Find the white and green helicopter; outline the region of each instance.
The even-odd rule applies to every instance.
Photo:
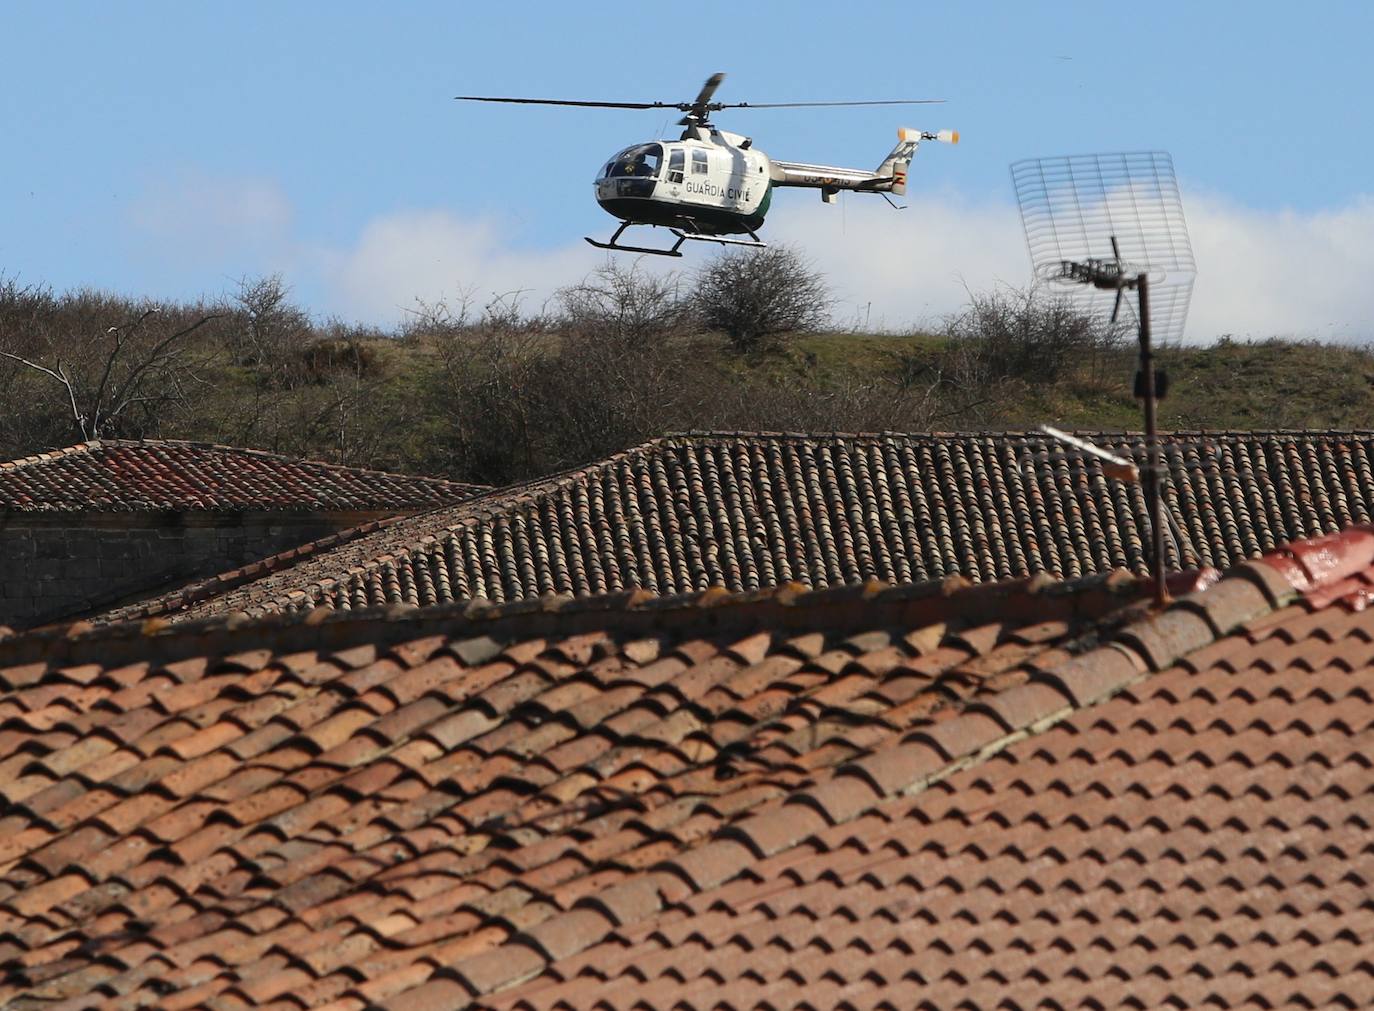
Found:
[[[659,140],[628,146],[606,162],[594,183],[597,203],[622,222],[608,242],[585,239],[597,248],[681,257],[680,247],[686,240],[764,247],[757,233],[769,209],[774,187],[808,187],[820,190],[823,202],[834,203],[840,190],[888,194],[905,195],[909,165],[922,139],[958,143],[957,131],[929,132],[900,128],[897,145],[873,171],[775,160],[753,146],[751,138],[717,129],[709,120],[710,113],[724,109],[881,105],[932,104],[943,100],[888,100],[857,102],[723,103],[711,100],[726,75],[717,73],[710,77],[692,102],[612,102],[457,95],[458,100],[599,108],[675,109],[686,114],[678,123],[686,128],[678,140]],[[619,237],[632,225],[666,226],[677,240],[670,249],[620,245]]]

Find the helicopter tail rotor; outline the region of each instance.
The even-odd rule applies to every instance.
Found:
[[[954,144],[958,143],[959,135],[957,131],[943,130],[934,133],[907,128],[898,128],[898,145],[891,151],[874,172],[875,176],[882,178],[887,177],[892,178],[891,193],[898,195],[905,195],[908,169],[921,140],[934,140]]]

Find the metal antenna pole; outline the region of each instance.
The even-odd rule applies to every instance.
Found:
[[[1154,601],[1158,606],[1168,603],[1166,539],[1173,518],[1165,503],[1166,475],[1157,422],[1157,398],[1167,394],[1167,377],[1156,373],[1153,360],[1152,326],[1165,341],[1181,338],[1196,269],[1171,156],[1163,151],[1142,151],[1030,159],[1012,163],[1011,170],[1035,280],[1077,289],[1071,297],[1089,312],[1104,312],[1106,298],[1111,297],[1110,320],[1115,325],[1129,290],[1138,291],[1139,374],[1132,393],[1144,401],[1145,438],[1144,495],[1149,534],[1141,529],[1142,549],[1154,586]],[[1174,556],[1182,561],[1182,535],[1174,543]],[[1150,289],[1156,290],[1152,321]]]
[[[1154,582],[1155,603],[1162,608],[1169,600],[1165,578],[1165,550],[1164,546],[1165,524],[1162,478],[1162,462],[1157,430],[1155,373],[1151,342],[1148,276],[1143,272],[1136,278],[1139,306],[1139,366],[1141,374],[1148,464],[1146,471],[1145,492],[1147,510],[1150,516],[1152,540],[1152,554],[1151,563]]]

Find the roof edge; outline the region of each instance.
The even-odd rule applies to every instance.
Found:
[[[386,645],[441,632],[453,638],[570,634],[605,627],[608,615],[616,614],[616,630],[627,635],[658,635],[690,630],[707,635],[758,627],[830,631],[946,620],[984,621],[1024,615],[1038,620],[1071,619],[1095,620],[1145,597],[1149,582],[1122,569],[1063,581],[1043,575],[996,583],[973,583],[961,577],[898,586],[879,581],[815,590],[798,582],[760,591],[731,592],[720,587],[663,597],[642,589],[590,597],[553,596],[496,604],[480,599],[422,608],[401,604],[371,611],[337,611],[328,607],[252,618],[240,613],[173,624],[161,618],[96,626],[85,620],[41,628],[0,639],[0,666],[36,665],[47,669],[99,659],[104,663],[145,658],[154,651],[160,663],[197,655],[223,656],[266,647],[280,652],[333,651],[364,643]]]
[[[1053,437],[1038,429],[1016,429],[983,431],[951,431],[937,430],[914,432],[895,429],[863,432],[818,432],[710,429],[670,431],[650,442],[679,440],[762,438],[792,440],[841,439],[879,440],[886,438],[987,438],[994,441],[1011,438],[1030,438],[1053,441]],[[1167,430],[1157,433],[1164,438],[1248,435],[1267,437],[1303,437],[1324,436],[1333,438],[1374,435],[1374,429],[1229,429],[1204,429]],[[1127,429],[1090,429],[1067,429],[1077,436],[1101,436],[1145,438],[1145,432]]]
[[[0,473],[46,464],[68,456],[86,454],[102,446],[102,440],[92,440],[81,443],[7,461],[0,461]]]
[[[92,624],[105,625],[144,620],[175,614],[181,610],[278,571],[284,571],[299,563],[324,552],[345,545],[419,514],[397,514],[346,528],[233,569],[187,583],[175,589],[104,612],[91,618]],[[112,620],[101,620],[111,612],[122,612],[122,617]]]
[[[413,480],[439,485],[476,489],[483,495],[492,489],[487,486],[426,475],[407,474],[368,467],[359,467],[306,457],[297,457],[262,449],[184,439],[127,439],[110,438],[92,440],[0,463],[0,471],[50,463],[68,456],[86,454],[108,447],[150,447],[171,446],[244,455],[296,464],[306,464],[331,470]]]

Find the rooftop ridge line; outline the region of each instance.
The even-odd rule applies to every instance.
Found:
[[[669,431],[653,442],[672,440],[730,439],[752,438],[770,440],[876,440],[893,438],[942,440],[951,438],[986,439],[995,441],[1019,438],[1053,442],[1054,438],[1037,429],[1020,429],[989,431],[946,431],[910,432],[895,429],[863,432],[819,432],[763,431],[719,429]],[[1374,429],[1353,428],[1349,429],[1316,428],[1312,429],[1203,429],[1161,430],[1160,437],[1165,438],[1251,435],[1262,437],[1325,437],[1336,438],[1374,435]],[[1145,439],[1143,432],[1126,429],[1066,429],[1078,436],[1107,436]]]
[[[436,543],[444,536],[458,532],[462,528],[501,514],[502,507],[552,493],[577,483],[580,479],[631,458],[644,456],[653,448],[665,442],[667,437],[657,437],[644,443],[626,449],[592,463],[581,465],[528,481],[487,489],[461,502],[426,510],[403,519],[419,519],[450,510],[462,512],[455,521],[389,553],[391,558],[406,557],[429,544]],[[384,559],[378,558],[369,560],[349,571],[363,572],[378,567]],[[335,576],[307,584],[313,587],[326,587],[340,582]],[[291,594],[283,594],[271,599],[285,601]]]
[[[140,448],[175,447],[214,451],[229,454],[243,455],[300,465],[306,464],[331,470],[413,480],[439,484],[481,488],[488,487],[429,475],[405,474],[375,468],[336,463],[311,457],[297,457],[253,447],[246,447],[194,440],[149,438],[143,439],[104,438],[92,440],[9,461],[0,462],[0,471],[53,463],[68,456],[92,453],[110,447]]]
[[[40,466],[68,456],[88,453],[95,449],[99,449],[103,444],[102,440],[92,440],[72,445],[6,461],[0,461],[0,472],[13,471],[33,466]]]
[[[196,603],[276,571],[283,563],[300,561],[321,552],[339,547],[391,526],[408,517],[397,515],[374,520],[326,535],[304,544],[289,548],[235,569],[191,582],[131,608],[127,621],[139,621],[155,618],[168,610]]]
[[[998,582],[974,583],[959,576],[895,586],[878,580],[816,590],[795,582],[763,590],[732,592],[719,587],[665,597],[641,589],[588,597],[550,596],[498,604],[475,600],[418,608],[404,603],[372,611],[337,611],[328,607],[252,618],[239,613],[173,624],[159,618],[99,626],[83,621],[37,629],[0,639],[0,665],[44,664],[51,669],[97,658],[108,663],[120,656],[156,656],[161,663],[194,655],[224,656],[269,645],[278,652],[342,649],[364,641],[387,644],[440,632],[453,636],[499,636],[513,631],[529,637],[552,631],[568,634],[606,625],[607,614],[616,614],[615,631],[632,636],[695,628],[708,635],[765,625],[782,629],[823,627],[829,630],[955,617],[976,620],[983,616],[1098,617],[1144,596],[1145,580],[1122,570],[1064,580],[1042,575]]]

